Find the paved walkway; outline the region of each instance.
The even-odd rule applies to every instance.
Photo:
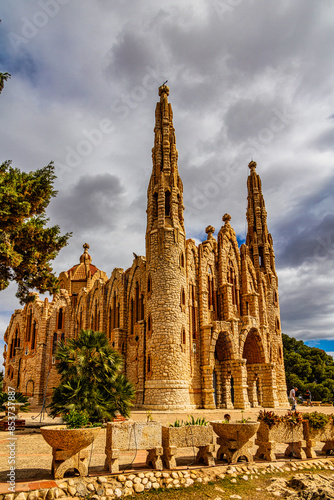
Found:
[[[9,449],[8,444],[15,443],[15,463],[16,481],[18,482],[16,491],[26,491],[30,489],[50,488],[53,484],[51,472],[52,449],[44,440],[39,431],[39,426],[43,425],[58,424],[60,420],[47,417],[39,422],[40,418],[32,419],[40,412],[36,411],[22,415],[26,421],[26,429],[17,431],[14,437],[9,436],[8,432],[0,431],[0,494],[7,492],[7,482],[9,470]],[[207,410],[199,409],[186,412],[152,412],[153,419],[164,424],[173,423],[176,419],[187,420],[190,414],[196,417],[204,417],[208,420],[222,420],[225,413],[229,413],[233,421],[250,417],[254,422],[257,418],[259,408],[244,411],[238,410]],[[106,473],[104,469],[106,429],[102,429],[93,444],[91,454],[89,471],[91,476]],[[120,461],[121,469],[132,470],[145,469],[146,451],[122,453]],[[190,466],[194,460],[194,449],[181,449],[178,458],[178,467]],[[329,414],[334,413],[334,407],[297,407],[301,411],[319,411]],[[142,422],[147,420],[147,413],[143,411],[133,411],[131,417],[133,421]],[[288,408],[273,411],[279,414],[285,414]],[[36,480],[39,484],[43,481],[43,485],[36,486]],[[254,446],[254,454],[257,447]]]

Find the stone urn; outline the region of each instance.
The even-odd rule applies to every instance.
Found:
[[[307,458],[315,458],[316,456],[314,449],[316,445],[316,442],[320,442],[325,443],[322,449],[322,451],[328,454],[334,449],[334,423],[332,419],[329,420],[323,428],[319,429],[312,427],[308,419],[303,421],[303,426],[304,438],[306,442],[306,446],[305,450]]]
[[[0,428],[6,430],[15,431],[13,430],[23,429],[25,426],[25,420],[21,419],[19,415],[20,408],[25,405],[25,403],[13,402],[8,401],[2,404],[5,409],[6,414],[4,418],[0,420]]]
[[[61,479],[68,470],[73,468],[77,470],[80,476],[88,476],[88,451],[86,448],[93,443],[100,430],[100,427],[69,429],[64,425],[56,425],[54,426],[46,426],[40,428],[41,433],[46,442],[52,447],[52,453],[53,457],[52,464],[52,472],[55,479]]]
[[[213,457],[214,443],[213,427],[210,424],[206,425],[186,425],[179,427],[172,427],[162,426],[162,430],[163,462],[168,469],[176,468],[176,461],[175,457],[179,448],[195,447],[199,449],[197,454],[196,461],[203,461],[206,465],[213,466],[215,465],[215,461]]]
[[[276,461],[276,455],[275,450],[278,443],[284,444],[288,445],[285,451],[285,456],[289,456],[294,455],[298,458],[305,459],[306,455],[303,449],[306,446],[303,431],[303,423],[301,422],[292,426],[285,422],[279,422],[274,424],[270,427],[267,423],[261,421],[257,432],[257,436],[254,443],[259,446],[255,456],[257,458],[263,458],[268,461]]]
[[[6,402],[1,406],[5,407],[5,410],[6,414],[5,419],[8,419],[8,417],[13,417],[18,418],[20,409],[26,403],[10,402]]]
[[[233,423],[232,422],[226,423],[222,421],[210,421],[214,431],[218,436],[217,443],[220,447],[217,453],[217,459],[223,459],[225,454],[228,463],[232,463],[237,462],[240,457],[245,457],[248,462],[253,462],[253,456],[250,451],[252,444],[251,438],[255,435],[259,427],[259,422],[247,422],[243,423],[239,422]]]

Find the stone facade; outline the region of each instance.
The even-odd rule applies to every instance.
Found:
[[[148,188],[147,207],[146,257],[136,256],[129,270],[114,269],[110,278],[94,266],[86,243],[79,264],[60,274],[61,290],[50,303],[37,298],[34,302],[14,312],[5,335],[5,386],[11,386],[30,396],[34,404],[41,404],[44,397],[49,397],[58,381],[55,356],[57,341],[78,335],[79,330],[89,328],[105,332],[114,348],[124,355],[124,372],[136,387],[136,407],[145,409],[238,408],[287,406],[277,278],[272,238],[267,229],[267,217],[260,179],[253,161],[249,164],[247,221],[248,229],[246,242],[239,248],[235,232],[230,223],[231,216],[225,214],[217,239],[213,236],[215,229],[210,225],[206,228],[207,240],[196,246],[194,240],[186,238],[183,214],[183,185],[178,172],[176,143],[172,109],[168,101],[169,89],[164,85],[159,88],[160,101],[156,105],[152,173]]]

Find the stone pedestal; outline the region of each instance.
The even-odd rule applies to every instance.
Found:
[[[221,438],[217,438],[217,443],[220,447],[217,453],[217,459],[223,459],[226,454],[227,463],[236,463],[239,458],[243,457],[249,462],[253,462],[253,456],[250,451],[252,444],[250,441],[242,444],[232,440],[230,441],[226,441]]]
[[[252,444],[251,438],[253,437],[259,427],[259,422],[247,422],[243,423],[239,422],[231,423],[227,423],[219,421],[210,421],[214,431],[218,436],[217,443],[220,447],[217,453],[217,459],[223,459],[225,455],[228,463],[237,462],[240,457],[245,457],[248,462],[253,462],[253,457],[250,451]]]
[[[80,476],[88,476],[88,459],[89,451],[88,449],[82,450],[77,453],[74,453],[71,451],[53,449],[52,469],[52,473],[55,479],[62,479],[67,471],[71,469],[76,469]]]

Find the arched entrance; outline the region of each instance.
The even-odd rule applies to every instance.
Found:
[[[215,403],[217,408],[233,408],[234,398],[234,381],[231,366],[231,362],[233,358],[232,344],[230,340],[227,332],[220,332],[216,342],[214,356],[214,362],[215,366],[214,370],[215,376],[214,395]]]
[[[262,368],[265,363],[265,357],[261,338],[259,332],[255,329],[251,329],[248,333],[244,343],[242,356],[246,361],[248,392],[248,396],[251,406],[254,407],[262,406],[263,402],[263,391]]]

